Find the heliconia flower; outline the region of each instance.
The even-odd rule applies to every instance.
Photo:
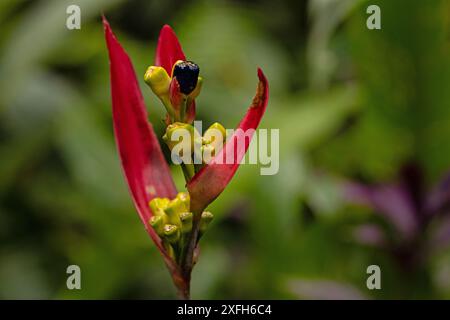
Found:
[[[113,120],[116,143],[125,177],[136,209],[147,231],[161,253],[181,296],[185,298],[189,297],[189,286],[191,271],[196,258],[194,256],[198,240],[212,219],[212,214],[204,210],[225,188],[235,173],[251,141],[246,142],[235,154],[234,162],[229,164],[218,163],[214,158],[198,172],[188,172],[187,187],[188,193],[178,193],[154,131],[148,119],[143,99],[131,61],[113,33],[107,21],[103,16],[103,22],[107,47],[109,53]],[[168,124],[173,129],[176,119],[188,124],[195,119],[195,99],[198,95],[202,80],[198,75],[198,66],[186,60],[180,44],[172,29],[167,24],[161,30],[156,51],[155,65],[147,70],[145,77],[153,92],[158,95],[168,111]],[[267,80],[262,71],[258,69],[259,82],[256,94],[250,107],[238,127],[243,130],[256,129],[265,111],[269,96]],[[180,111],[174,103],[180,95],[186,103],[184,113],[172,114]],[[234,148],[228,141],[215,157],[219,157]],[[237,140],[237,136],[232,136],[229,141]]]

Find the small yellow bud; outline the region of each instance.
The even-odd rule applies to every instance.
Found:
[[[220,123],[216,122],[209,127],[205,132],[202,138],[202,144],[203,142],[202,151],[202,158],[204,163],[209,163],[212,159],[223,147],[224,142],[226,139],[226,131],[224,127]]]
[[[214,216],[213,215],[212,213],[208,211],[204,211],[201,216],[200,224],[199,228],[200,236],[203,235],[211,221],[212,221]]]
[[[177,194],[177,198],[181,201],[183,205],[184,211],[189,211],[190,209],[190,197],[188,192],[180,192]]]
[[[184,144],[179,148],[182,150],[190,150],[192,154],[194,147],[194,130],[196,130],[192,125],[184,123],[179,122],[175,122],[166,127],[166,132],[162,138],[171,151],[175,145],[180,143]],[[174,135],[177,130],[187,130],[185,131],[179,131],[175,137]],[[184,155],[179,155],[182,156]]]
[[[206,135],[210,130],[214,129],[219,130],[222,135],[223,138],[225,138],[227,133],[223,125],[222,125],[218,122],[214,122],[213,124],[209,126],[209,127],[205,132]]]
[[[152,211],[155,215],[161,214],[161,210],[163,210],[166,208],[170,201],[168,198],[153,198],[149,203],[149,205]]]
[[[164,220],[165,220],[163,216],[156,216],[156,215],[151,217],[149,222],[152,227],[161,238],[164,234]]]
[[[169,88],[171,80],[165,69],[162,67],[150,66],[147,70],[144,76],[145,81],[153,91],[155,95],[161,98],[161,97],[169,94]]]
[[[166,224],[164,227],[164,237],[172,244],[176,244],[180,238],[180,230],[176,225]]]
[[[183,234],[185,234],[191,232],[192,228],[193,220],[193,216],[192,212],[183,212],[179,215],[181,222],[181,230]]]
[[[165,212],[168,218],[169,223],[179,226],[181,226],[180,218],[179,217],[179,213],[185,211],[183,202],[178,198],[176,198],[171,201],[170,201],[169,205],[165,208]]]
[[[219,123],[217,122],[213,124],[205,131],[202,141],[205,145],[209,144],[213,144],[214,147],[219,150],[223,147],[223,143],[226,139],[226,129]]]

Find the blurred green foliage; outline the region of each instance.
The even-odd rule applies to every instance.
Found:
[[[210,208],[217,218],[202,241],[201,256],[193,275],[193,298],[316,298],[331,285],[342,297],[385,298],[450,298],[450,251],[432,257],[418,273],[404,275],[386,252],[362,246],[353,241],[349,232],[351,225],[373,219],[371,212],[344,207],[336,183],[342,177],[378,182],[394,179],[401,164],[413,159],[425,166],[428,183],[436,182],[450,166],[450,88],[449,3],[444,1],[285,0],[222,1],[216,0],[164,1],[110,1],[2,0],[0,6],[0,298],[172,298],[176,295],[161,257],[143,229],[127,191],[115,149],[112,131],[108,63],[100,17],[103,11],[141,77],[154,58],[155,43],[160,28],[165,22],[173,26],[189,59],[199,63],[205,82],[198,104],[198,117],[208,123],[219,121],[229,128],[236,125],[252,98],[256,83],[256,66],[263,67],[270,81],[271,94],[268,111],[260,127],[280,129],[280,172],[275,176],[260,176],[258,166],[243,165],[227,189]],[[161,137],[163,109],[141,80],[142,89],[154,128]],[[382,266],[382,290],[373,292],[366,288],[366,267],[372,263]],[[66,287],[66,267],[72,263],[82,267],[82,290],[69,291]],[[82,29],[70,31],[65,26],[67,5],[79,4],[82,14]],[[382,9],[382,30],[366,29],[367,5],[378,4]],[[181,172],[173,167],[179,189],[183,188]]]

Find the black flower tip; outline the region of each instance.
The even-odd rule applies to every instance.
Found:
[[[172,76],[176,78],[178,82],[180,87],[180,91],[184,94],[188,95],[194,90],[197,85],[199,72],[199,66],[193,62],[189,61],[182,61],[177,63],[174,67]]]

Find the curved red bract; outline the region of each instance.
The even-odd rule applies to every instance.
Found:
[[[162,27],[158,40],[156,51],[155,62],[155,66],[160,66],[164,68],[171,77],[171,75],[173,66],[177,60],[187,60],[178,39],[175,33],[171,27],[167,24]],[[196,109],[195,102],[194,100],[187,108],[186,113],[188,123],[192,123],[194,121]]]
[[[107,21],[103,18],[104,27],[110,62],[111,87],[114,130],[116,142],[125,176],[137,211],[148,232],[164,256],[167,264],[173,270],[177,269],[173,261],[168,256],[159,238],[149,224],[152,213],[148,205],[149,201],[155,197],[162,197],[175,198],[177,192],[168,166],[164,158],[157,138],[147,118],[147,113],[132,64],[128,56],[115,37]],[[235,133],[211,162],[200,170],[187,185],[191,200],[191,211],[198,213],[204,210],[225,188],[235,173],[250,144],[250,138],[242,145],[234,143],[239,136]],[[174,32],[169,26],[165,25],[161,31],[157,46],[155,64],[164,67],[170,75],[174,63],[178,60],[186,60],[180,44]],[[259,81],[256,94],[250,107],[237,128],[244,131],[257,128],[266,109],[269,96],[268,81],[261,69],[257,69]],[[193,102],[187,109],[188,121],[192,121],[195,116],[195,103]],[[225,157],[233,151],[235,152],[233,161],[229,164],[216,161]]]
[[[155,63],[156,66],[160,66],[164,68],[171,77],[172,68],[176,61],[181,60],[186,60],[185,54],[183,52],[180,44],[172,28],[168,25],[164,25],[161,30],[159,36],[156,50]]]
[[[228,140],[223,148],[208,165],[204,167],[186,184],[191,197],[191,210],[195,212],[201,212],[224,190],[234,175],[240,163],[248,148],[250,141],[246,140],[242,147],[238,149],[239,144],[235,143],[239,136],[235,132]],[[258,68],[258,75],[259,81],[257,91],[252,103],[244,117],[236,128],[245,131],[249,129],[256,129],[258,126],[267,106],[269,95],[269,88],[267,79],[261,69]],[[227,153],[234,151],[233,163],[228,164],[223,161],[219,164],[217,159],[226,159]]]
[[[167,257],[166,253],[162,246],[159,238],[149,224],[152,213],[148,205],[149,201],[155,197],[175,197],[177,193],[169,168],[165,160],[156,136],[147,118],[147,114],[142,96],[131,61],[114,35],[107,21],[103,17],[103,22],[107,47],[109,53],[113,119],[115,138],[123,170],[136,208],[142,221],[151,237],[157,245],[161,252]]]

